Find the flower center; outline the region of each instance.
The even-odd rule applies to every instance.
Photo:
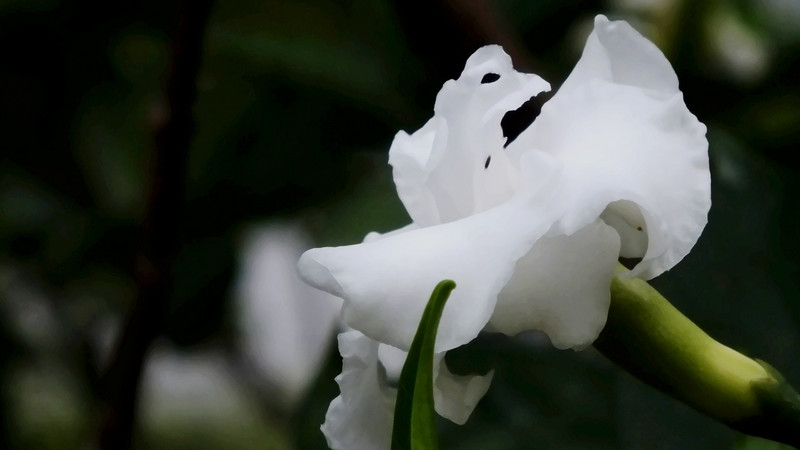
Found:
[[[625,200],[619,200],[609,204],[600,216],[603,221],[617,231],[620,237],[621,245],[619,256],[623,258],[632,258],[636,259],[644,257],[648,246],[648,235],[646,229],[646,223],[639,207],[633,202]]]

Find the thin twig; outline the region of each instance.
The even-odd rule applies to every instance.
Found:
[[[178,236],[182,205],[184,201],[186,162],[194,130],[192,110],[197,93],[196,81],[200,66],[204,32],[213,0],[187,1],[179,2],[179,21],[172,51],[172,65],[166,88],[167,112],[155,135],[155,165],[147,212],[143,227],[143,241],[137,256],[136,266],[137,296],[103,380],[103,420],[99,436],[99,448],[118,450],[131,448],[139,387],[146,354],[152,342],[161,332],[172,284],[172,265],[178,249]]]

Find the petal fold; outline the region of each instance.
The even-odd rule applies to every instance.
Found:
[[[399,196],[414,222],[424,227],[459,219],[495,206],[509,199],[517,188],[517,174],[504,152],[505,139],[501,125],[502,118],[507,112],[518,108],[531,97],[549,89],[549,84],[536,75],[519,73],[514,70],[510,58],[498,45],[481,47],[469,58],[459,79],[446,82],[436,99],[435,114],[421,129],[410,135],[401,131],[396,135],[388,155]]]
[[[435,351],[439,353],[467,343],[479,333],[491,316],[498,294],[511,276],[516,263],[550,227],[560,213],[558,169],[546,155],[528,154],[524,172],[531,177],[512,200],[492,209],[452,222],[388,235],[356,245],[312,249],[303,254],[298,263],[300,277],[313,286],[344,298],[342,315],[345,324],[376,340],[407,351],[410,345],[425,306],[434,287],[443,279],[453,279],[457,285],[445,307],[438,332]]]
[[[493,370],[485,375],[455,375],[448,369],[444,359],[444,354],[434,355],[434,400],[437,413],[457,424],[462,425],[466,422],[479,401],[485,395],[489,388],[494,374]]]
[[[378,355],[379,343],[354,330],[349,330],[339,335],[338,339],[340,352],[343,358],[343,371],[336,379],[342,393],[331,402],[321,429],[325,436],[329,447],[335,450],[388,450],[391,445],[391,438],[396,391],[388,385],[384,371],[380,365]]]
[[[549,336],[554,346],[560,349],[571,348],[580,349],[592,343],[605,325],[610,298],[610,285],[620,246],[619,236],[613,228],[599,220],[569,236],[546,237],[539,240],[527,254],[518,260],[512,277],[500,293],[497,305],[489,324],[490,329],[509,335],[514,335],[527,330],[541,330]]]
[[[655,44],[642,36],[629,24],[623,21],[609,21],[604,15],[598,15],[595,19],[593,32],[589,35],[582,55],[575,67],[561,88],[568,90],[598,78],[616,83],[669,94],[679,91],[678,78],[667,59]]]
[[[593,222],[600,214],[621,233],[623,253],[644,257],[630,274],[649,279],[669,269],[686,255],[696,242],[706,223],[710,202],[710,181],[705,126],[686,108],[674,71],[658,49],[624,22],[609,22],[599,15],[584,52],[574,71],[552,99],[544,105],[540,116],[508,149],[512,158],[533,148],[547,152],[563,163],[567,179],[564,201],[572,206],[554,231],[569,234]]]
[[[321,429],[326,437],[329,446],[336,450],[388,450],[391,445],[391,437],[397,393],[396,384],[408,353],[373,340],[355,330],[348,330],[339,335],[339,346],[343,359],[343,371],[336,379],[342,393],[332,401]],[[452,374],[447,368],[443,353],[434,354],[434,399],[436,412],[458,424],[464,424],[479,401],[487,391],[493,374],[461,376]]]

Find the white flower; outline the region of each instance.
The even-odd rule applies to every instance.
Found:
[[[241,330],[242,349],[247,361],[257,373],[276,402],[284,409],[290,410],[296,406],[317,374],[328,350],[337,325],[341,300],[304,284],[298,279],[294,266],[302,251],[309,248],[309,240],[300,225],[287,223],[273,223],[254,227],[247,233],[242,245],[240,271],[238,276],[235,294],[238,306],[238,319]]]
[[[457,285],[445,308],[436,341],[437,359],[446,351],[471,341],[483,328],[512,335],[525,330],[543,330],[557,348],[581,348],[593,342],[606,322],[612,273],[619,257],[642,258],[630,275],[649,279],[669,269],[688,253],[704,228],[711,199],[705,127],[686,108],[675,73],[662,53],[625,22],[611,22],[599,15],[579,63],[551,100],[545,103],[534,123],[509,144],[503,136],[503,116],[550,88],[539,76],[514,72],[509,57],[497,46],[482,47],[470,57],[459,79],[446,82],[436,100],[433,118],[414,134],[397,133],[389,154],[398,193],[414,223],[383,236],[372,234],[360,245],[308,250],[297,263],[303,280],[344,299],[343,321],[370,339],[407,351],[431,291],[441,279],[453,279]],[[342,395],[331,408],[358,410],[361,402],[344,391],[358,387],[341,383]],[[346,366],[342,378],[348,377],[348,339],[339,339]],[[362,357],[365,365],[380,367],[374,355]]]

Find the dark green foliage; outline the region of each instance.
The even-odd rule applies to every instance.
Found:
[[[433,356],[438,327],[445,304],[456,284],[450,280],[442,280],[434,289],[424,311],[401,374],[399,382],[392,437],[392,450],[434,450],[439,447],[437,442],[433,390]]]

